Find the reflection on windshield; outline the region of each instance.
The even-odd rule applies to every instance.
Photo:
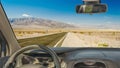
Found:
[[[91,15],[87,14],[82,14],[80,15],[76,14],[75,10],[75,6],[81,3],[82,3],[82,1],[76,0],[75,1],[71,0],[56,0],[52,1],[48,0],[39,0],[35,1],[33,0],[29,1],[19,0],[18,1],[14,0],[4,0],[3,3],[4,8],[8,15],[9,19],[14,31],[19,43],[22,47],[30,45],[38,44],[39,45],[43,45],[51,47],[109,47],[109,48],[113,47],[117,48],[120,47],[120,18],[119,20],[120,14],[120,10],[114,8],[117,8],[115,0],[108,3],[107,1],[103,1],[103,3],[105,3],[109,6],[108,10],[109,9],[107,13],[99,14],[95,14]],[[92,10],[89,10],[85,12],[89,12]],[[87,7],[90,8],[92,7]]]

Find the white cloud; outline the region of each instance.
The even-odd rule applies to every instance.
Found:
[[[33,17],[31,15],[27,14],[22,14],[23,17]]]

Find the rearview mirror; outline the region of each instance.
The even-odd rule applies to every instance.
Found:
[[[89,14],[94,13],[103,13],[107,11],[107,5],[103,4],[87,4],[83,5],[78,5],[76,8],[76,12],[79,13],[91,13]]]

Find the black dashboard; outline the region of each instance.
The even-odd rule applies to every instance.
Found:
[[[61,65],[62,68],[120,68],[120,49],[116,48],[52,48],[57,54],[59,58]],[[38,63],[46,66],[50,66],[47,68],[52,67],[50,68],[54,67],[54,62],[53,64],[52,59],[50,55],[43,52],[39,50],[34,50],[29,53],[26,53],[24,54],[32,57],[33,57],[37,59]]]

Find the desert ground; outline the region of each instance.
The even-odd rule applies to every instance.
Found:
[[[43,45],[51,47],[111,47],[116,48],[120,47],[120,30],[104,29],[14,29],[15,34],[21,46],[33,45],[34,44]]]

